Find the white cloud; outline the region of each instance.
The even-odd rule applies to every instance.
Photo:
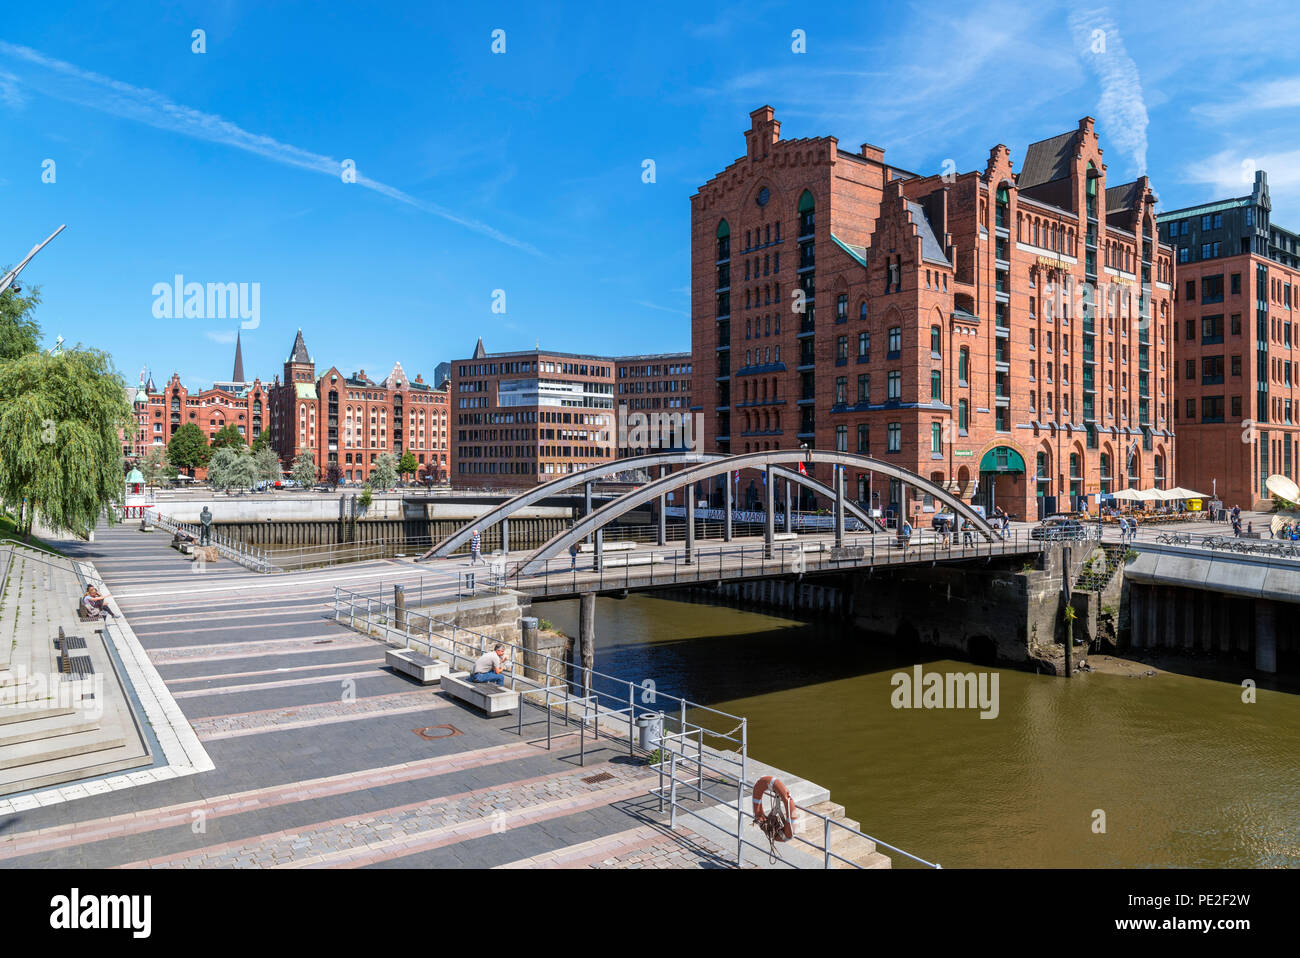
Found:
[[[1182,178],[1185,182],[1210,184],[1216,191],[1215,195],[1223,197],[1242,196],[1251,192],[1255,169],[1267,171],[1270,191],[1274,194],[1300,190],[1300,149],[1267,153],[1252,153],[1239,149],[1226,149],[1182,169]]]
[[[18,78],[12,74],[4,71],[0,71],[0,101],[11,108],[18,109],[25,105],[26,99],[23,94]]]
[[[212,142],[249,152],[280,164],[305,169],[339,178],[342,168],[340,160],[275,140],[268,136],[252,133],[221,117],[178,104],[159,92],[125,83],[46,56],[33,49],[0,41],[0,55],[38,72],[38,79],[25,82],[28,88],[65,101],[195,139]],[[449,221],[504,244],[537,256],[543,255],[530,244],[503,233],[489,225],[458,214],[442,206],[412,196],[395,187],[366,177],[358,171],[356,184],[404,204]],[[19,80],[11,74],[0,74],[0,93],[8,102],[13,94],[5,92],[4,76]]]
[[[1202,104],[1192,108],[1191,112],[1214,122],[1223,122],[1241,118],[1245,114],[1268,110],[1300,107],[1300,75],[1257,83],[1242,88],[1236,97],[1218,102]]]
[[[1121,36],[1106,10],[1070,15],[1069,22],[1081,60],[1096,72],[1101,86],[1101,94],[1098,106],[1098,119],[1103,127],[1108,141],[1131,158],[1138,176],[1147,171],[1147,131],[1149,120],[1137,65],[1127,53]]]

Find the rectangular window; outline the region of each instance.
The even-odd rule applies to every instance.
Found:
[[[895,422],[890,422],[887,428],[887,451],[892,453],[901,452],[901,423]]]
[[[857,402],[860,404],[869,404],[869,374],[863,374],[858,376],[857,385]]]
[[[847,425],[837,425],[835,435],[835,445],[836,451],[843,452],[847,452]]]
[[[888,354],[887,358],[893,359],[898,358],[901,353],[901,327],[894,326],[890,328],[888,332]]]
[[[940,370],[932,370],[930,380],[931,402],[942,402],[942,375]]]
[[[860,423],[857,427],[857,452],[864,454],[869,454],[869,426]]]
[[[858,337],[858,357],[859,361],[865,361],[869,359],[870,349],[870,332],[862,331]]]
[[[899,400],[901,397],[901,372],[896,370],[888,372],[888,387],[887,398],[890,400]]]

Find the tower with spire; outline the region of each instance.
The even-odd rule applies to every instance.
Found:
[[[287,384],[296,383],[311,383],[315,381],[314,362],[310,356],[306,347],[301,328],[299,327],[289,355],[284,363],[283,372],[283,382]]]
[[[213,387],[238,396],[244,395],[250,384],[245,380],[242,356],[242,346],[240,334],[237,330],[234,361],[231,380],[214,382]]]

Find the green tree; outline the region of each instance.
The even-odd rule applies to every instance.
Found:
[[[29,537],[34,518],[54,531],[88,536],[108,504],[119,504],[124,500],[123,457],[117,431],[130,425],[133,413],[124,396],[123,382],[107,353],[79,346],[53,355],[31,350],[0,363],[0,502],[18,513],[20,529]]]
[[[210,443],[210,448],[214,451],[224,447],[249,448],[244,438],[235,426],[228,424],[217,431]]]
[[[404,478],[412,474],[416,473],[419,465],[414,454],[408,450],[402,454],[398,468]]]
[[[0,363],[40,350],[40,327],[30,316],[40,301],[39,290],[33,287],[24,294],[16,283],[0,295]],[[2,267],[0,271],[0,277],[8,272],[8,267]]]
[[[364,484],[362,491],[359,495],[357,500],[360,507],[367,508],[371,505],[373,498],[372,488],[369,481]]]
[[[330,463],[326,470],[326,482],[333,488],[337,487],[342,478],[341,471],[336,463]]]
[[[194,469],[203,467],[208,464],[211,454],[206,437],[196,423],[188,422],[179,427],[173,435],[167,447],[167,458],[170,463],[180,469],[187,470],[191,476]]]
[[[251,454],[255,468],[256,479],[260,481],[279,481],[282,477],[283,473],[280,461],[275,451],[268,446],[264,446],[260,449],[254,450]]]
[[[169,466],[166,447],[158,445],[150,447],[140,465],[141,471],[144,475],[149,486],[161,486],[168,476]]]
[[[311,452],[304,451],[299,454],[294,461],[292,468],[292,478],[301,486],[309,488],[316,484],[317,471]]]
[[[214,451],[208,466],[208,475],[209,481],[214,489],[223,490],[251,487],[257,479],[257,466],[253,456],[247,449],[234,446],[224,446]]]
[[[264,428],[254,439],[251,445],[252,451],[255,453],[265,448],[270,448],[270,431]]]
[[[398,459],[393,453],[382,453],[377,458],[370,475],[370,481],[374,487],[383,490],[390,488],[396,482],[398,469]]]

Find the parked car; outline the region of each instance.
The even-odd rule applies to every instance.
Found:
[[[1091,537],[1092,533],[1091,528],[1076,519],[1070,518],[1049,518],[1044,520],[1030,532],[1031,539],[1051,541],[1082,541]]]

